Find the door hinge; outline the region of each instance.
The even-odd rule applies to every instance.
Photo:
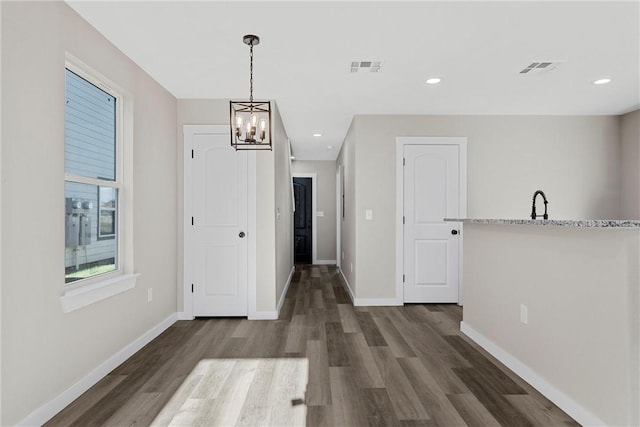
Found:
[[[194,156],[194,151],[192,148],[191,153],[191,157],[193,160]]]
[[[403,274],[403,284],[405,281],[405,274]]]
[[[403,158],[403,166],[407,165],[406,164],[406,158]]]
[[[406,219],[404,215],[403,217],[403,224],[405,224],[405,219]]]
[[[192,215],[191,221],[192,227],[194,224],[194,218]]]
[[[191,287],[191,291],[193,294],[194,290],[194,285],[192,282]]]

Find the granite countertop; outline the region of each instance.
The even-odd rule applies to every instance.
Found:
[[[636,220],[554,220],[510,219],[491,219],[445,218],[444,221],[451,222],[458,222],[474,224],[503,225],[529,225],[546,226],[569,227],[598,228],[640,228],[640,221]]]

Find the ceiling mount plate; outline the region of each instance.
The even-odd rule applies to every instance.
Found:
[[[250,46],[254,46],[259,44],[260,40],[261,39],[257,36],[248,34],[250,35],[247,35],[243,36],[243,42],[248,45]]]

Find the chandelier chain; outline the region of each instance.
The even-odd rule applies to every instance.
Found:
[[[250,102],[252,105],[253,101],[253,43],[250,43]]]

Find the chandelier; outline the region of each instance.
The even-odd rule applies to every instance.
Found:
[[[249,101],[230,101],[231,145],[237,150],[272,150],[272,134],[270,101],[254,101],[253,96],[253,47],[259,44],[260,40],[258,36],[254,35],[245,35],[242,41],[250,47],[250,94]]]

